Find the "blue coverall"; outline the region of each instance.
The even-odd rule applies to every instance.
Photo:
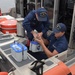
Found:
[[[46,38],[47,37],[46,33],[49,29],[50,24],[49,19],[47,14],[47,21],[39,21],[37,20],[35,15],[36,11],[37,10],[32,10],[24,19],[23,26],[26,31],[27,31],[27,35],[29,40],[33,40],[33,34],[32,36],[31,31],[35,29],[39,32],[43,32],[43,37]]]

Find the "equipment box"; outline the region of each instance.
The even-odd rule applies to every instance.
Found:
[[[42,48],[39,43],[35,41],[31,41],[30,44],[29,50],[33,52],[39,52],[43,51]]]
[[[16,42],[10,45],[11,49],[11,54],[14,59],[18,62],[22,62],[20,61],[27,59],[27,47],[21,43]]]

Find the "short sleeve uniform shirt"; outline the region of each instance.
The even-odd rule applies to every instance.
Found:
[[[68,43],[65,37],[65,35],[64,35],[61,37],[57,39],[55,37],[53,32],[48,38],[48,42],[49,40],[50,42],[48,47],[51,52],[53,52],[55,50],[59,53],[63,52],[63,51],[67,50],[68,46]]]

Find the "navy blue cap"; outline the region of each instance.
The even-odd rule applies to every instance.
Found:
[[[44,8],[38,8],[36,11],[36,12],[38,15],[38,20],[41,21],[47,21],[47,10]]]
[[[66,27],[65,24],[61,23],[58,23],[56,27],[53,31],[54,33],[65,32],[66,31]]]

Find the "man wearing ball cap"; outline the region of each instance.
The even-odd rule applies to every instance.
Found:
[[[44,53],[42,54],[41,52],[40,57],[40,58],[44,58],[43,57],[47,58],[53,56],[66,50],[67,50],[68,46],[68,43],[64,34],[65,34],[66,28],[65,24],[61,23],[58,23],[56,27],[53,31],[53,33],[46,39],[42,39],[44,38],[37,36],[39,37],[34,39],[42,46]],[[49,47],[46,46],[47,44],[48,46]]]

